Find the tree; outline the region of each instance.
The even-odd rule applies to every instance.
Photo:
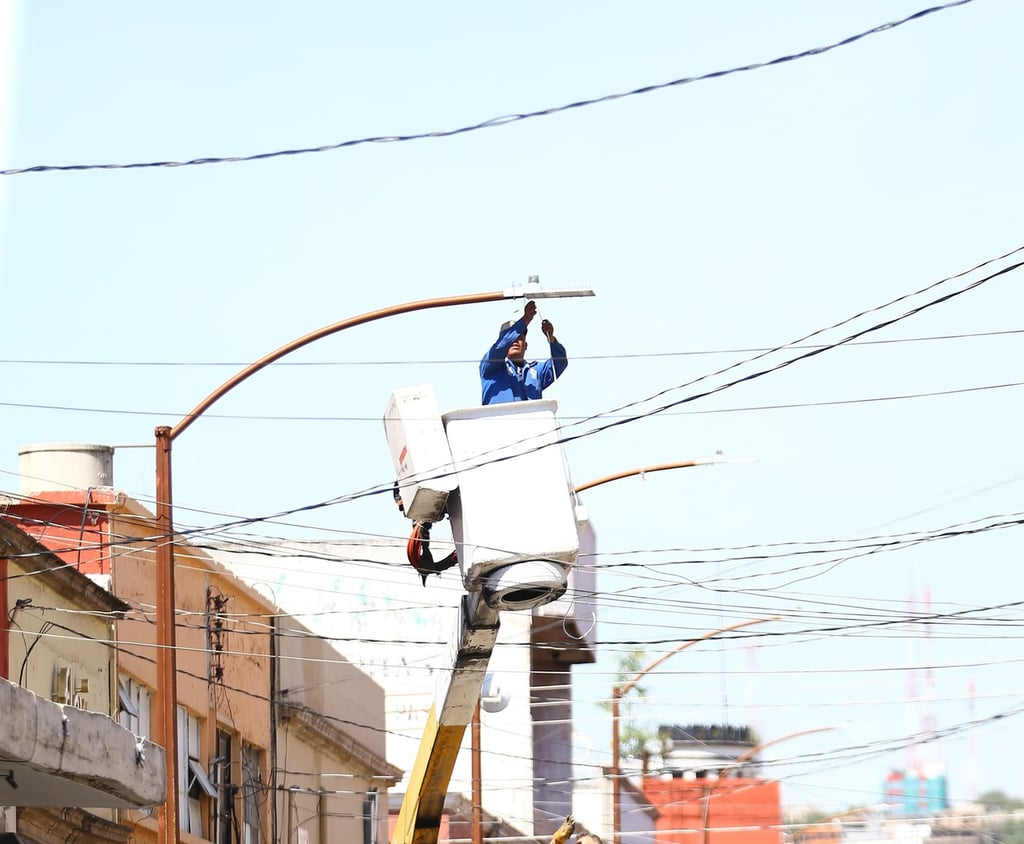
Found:
[[[987,812],[1008,811],[1014,811],[1024,808],[1024,800],[1017,798],[1012,798],[1007,795],[1001,790],[996,789],[984,792],[977,798],[977,802],[981,804]]]

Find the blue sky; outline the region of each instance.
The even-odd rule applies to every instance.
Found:
[[[887,770],[909,764],[906,738],[929,726],[955,733],[914,752],[946,764],[955,801],[992,787],[1023,794],[1008,748],[1024,740],[1023,701],[1018,518],[1022,507],[1021,270],[981,280],[1022,260],[1020,252],[915,296],[908,296],[1021,247],[1020,5],[1006,0],[974,0],[816,56],[443,138],[359,145],[320,153],[199,166],[26,173],[1,176],[0,307],[3,317],[0,489],[18,490],[18,446],[51,440],[149,446],[155,424],[172,424],[241,366],[324,324],[405,301],[507,288],[537,273],[548,287],[593,287],[595,299],[541,302],[570,353],[570,369],[550,393],[573,440],[565,450],[576,483],[626,468],[721,453],[744,461],[620,481],[585,494],[602,549],[600,663],[579,670],[578,720],[599,754],[609,741],[608,717],[593,702],[608,695],[619,655],[636,641],[650,658],[710,629],[771,613],[785,620],[750,628],[751,638],[692,648],[652,673],[633,717],[646,724],[749,720],[767,740],[814,726],[845,725],[773,747],[787,800],[832,808],[875,801]],[[331,4],[5,3],[2,171],[40,165],[113,164],[239,156],[455,128],[800,53],[914,14],[927,4],[895,1],[724,3]],[[493,304],[418,313],[366,325],[319,342],[235,390],[175,444],[177,524],[206,526],[289,511],[388,484],[393,473],[380,419],[392,388],[430,382],[444,410],[478,402],[477,362],[513,306]],[[247,529],[261,536],[403,535],[387,495],[350,500]],[[152,449],[118,448],[114,482],[145,501],[153,496]],[[900,316],[976,281],[979,285],[847,344],[778,368],[806,351]],[[942,618],[929,625],[900,622],[926,606]],[[528,501],[507,501],[511,518],[533,518]],[[879,547],[913,532],[922,541],[882,553]],[[970,525],[970,535],[940,538],[953,525]]]

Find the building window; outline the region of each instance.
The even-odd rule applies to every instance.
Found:
[[[367,792],[363,805],[363,840],[364,844],[379,844],[378,839],[379,820],[378,813],[378,792],[375,788]]]
[[[263,792],[261,776],[259,764],[260,758],[259,750],[253,746],[242,744],[242,844],[260,844],[260,804]]]
[[[122,675],[119,679],[118,685],[119,711],[118,719],[120,724],[137,736],[145,738],[151,738],[151,691],[126,675]]]
[[[234,799],[237,787],[232,781],[233,742],[231,734],[218,729],[216,755],[213,767],[216,787],[218,792],[215,813],[215,844],[234,844],[232,833],[232,824],[234,817]]]
[[[203,837],[203,826],[202,801],[203,797],[216,798],[218,793],[200,760],[200,721],[183,707],[177,706],[177,737],[179,800],[179,825],[181,829],[199,836]]]

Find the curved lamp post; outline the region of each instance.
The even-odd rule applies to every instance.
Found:
[[[683,642],[671,651],[659,657],[624,683],[613,685],[612,690],[612,733],[613,819],[612,840],[613,844],[621,840],[621,777],[619,739],[620,700],[635,687],[642,677],[671,657],[699,643],[713,638],[721,634],[754,625],[781,619],[776,616],[744,621],[708,632],[695,639]]]
[[[790,739],[806,735],[839,729],[842,725],[837,724],[804,729],[786,734],[761,743],[739,755],[731,764],[719,770],[718,779],[729,777],[733,771],[741,767],[743,763],[755,757],[765,748]],[[710,805],[713,782],[709,780],[705,786],[702,811],[702,844],[709,844],[710,826]]]
[[[591,488],[617,480],[638,475],[644,475],[660,471],[675,469],[742,461],[720,457],[706,457],[681,461],[658,464],[624,471],[605,476],[576,486],[574,490],[577,494]]]
[[[842,725],[837,724],[804,729],[786,734],[764,742],[746,751],[739,756],[729,765],[719,771],[719,777],[729,776],[735,770],[739,768],[746,762],[758,755],[765,748],[790,739],[806,735],[840,729]]]
[[[480,715],[480,706],[478,701],[471,724],[471,748],[472,770],[471,774],[473,791],[471,804],[471,844],[482,844],[482,793]],[[624,478],[672,469],[692,467],[729,461],[719,457],[699,458],[660,464],[627,470],[598,478],[573,487],[576,494],[600,485]]]
[[[620,700],[648,673],[669,658],[701,642],[727,632],[781,618],[777,616],[746,621],[720,628],[704,634],[696,639],[684,642],[671,651],[658,658],[636,674],[629,681],[612,686],[611,710],[612,714],[612,799],[613,809],[612,832],[612,844],[621,840],[621,793],[620,742]],[[620,479],[667,470],[730,462],[748,462],[716,456],[665,463],[618,472],[575,486],[576,494],[588,489]]]
[[[159,426],[155,429],[156,445],[156,527],[160,538],[156,550],[157,582],[156,623],[157,630],[158,740],[165,748],[168,794],[164,808],[159,813],[158,844],[172,844],[178,840],[178,828],[177,703],[174,548],[171,456],[173,441],[224,395],[262,369],[289,354],[318,340],[362,324],[397,315],[421,310],[515,299],[533,299],[593,296],[593,291],[588,289],[542,290],[537,276],[531,276],[526,285],[501,291],[420,300],[372,311],[322,327],[284,345],[241,370],[208,395],[174,426]]]

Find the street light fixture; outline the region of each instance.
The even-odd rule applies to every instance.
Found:
[[[264,368],[289,354],[318,340],[356,326],[389,317],[421,310],[515,299],[590,297],[595,293],[589,289],[541,290],[538,276],[530,276],[526,285],[492,292],[419,300],[369,312],[325,326],[288,343],[239,371],[201,401],[174,426],[159,426],[155,429],[156,447],[156,524],[159,540],[156,547],[157,587],[156,609],[158,706],[157,711],[157,739],[165,748],[168,795],[163,810],[159,812],[158,844],[172,844],[177,841],[179,825],[178,810],[177,720],[177,670],[176,661],[174,541],[172,482],[172,443],[194,422],[225,394]]]

